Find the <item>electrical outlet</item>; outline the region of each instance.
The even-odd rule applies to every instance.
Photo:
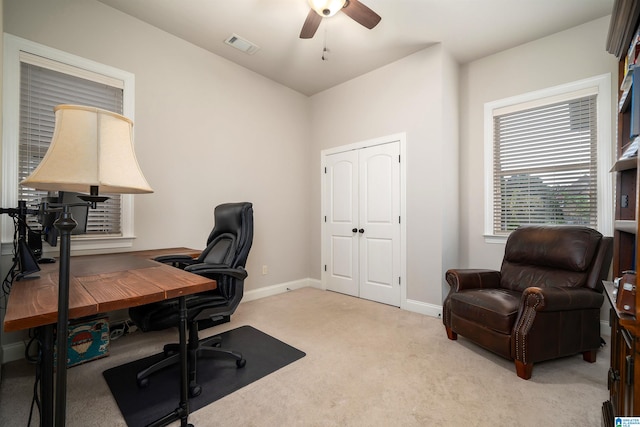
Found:
[[[268,273],[268,267],[267,265],[263,265],[262,268],[262,275],[267,275]]]

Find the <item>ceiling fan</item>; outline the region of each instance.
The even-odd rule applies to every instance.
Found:
[[[381,20],[380,16],[368,7],[357,0],[308,0],[311,8],[304,23],[299,37],[303,39],[308,39],[313,37],[322,19],[323,18],[332,16],[341,10],[351,18],[368,29],[374,28]]]

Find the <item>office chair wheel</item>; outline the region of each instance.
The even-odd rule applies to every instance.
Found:
[[[171,344],[166,344],[163,348],[163,352],[165,357],[168,357],[179,352],[179,348],[178,344],[173,343]]]
[[[239,359],[241,360],[236,360],[236,364],[237,368],[243,368],[246,364],[246,359]]]
[[[189,393],[190,397],[196,397],[200,395],[202,391],[202,387],[200,385],[196,384],[197,385],[191,385],[189,388]]]

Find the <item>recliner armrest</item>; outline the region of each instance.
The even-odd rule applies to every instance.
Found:
[[[462,290],[484,288],[499,288],[501,275],[499,271],[484,269],[451,269],[446,272],[446,280],[451,287],[453,291],[457,292]]]
[[[604,300],[604,296],[599,292],[586,288],[552,287],[541,288],[539,287],[529,287],[523,292],[522,301],[522,305],[540,311],[560,311],[577,310],[595,308],[600,309]]]

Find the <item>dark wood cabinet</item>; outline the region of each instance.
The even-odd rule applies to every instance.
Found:
[[[640,393],[634,393],[634,384],[638,383],[634,377],[636,371],[640,371],[640,369],[634,370],[634,355],[638,350],[635,335],[635,328],[627,329],[628,325],[636,323],[636,317],[619,313],[615,306],[615,300],[613,294],[614,287],[612,282],[605,282],[605,291],[612,308],[610,312],[611,338],[611,362],[608,375],[609,400],[603,403],[603,426],[609,426],[614,427],[614,416],[638,416],[640,403],[635,400],[640,397]]]
[[[617,160],[612,169],[615,176],[616,190],[614,236],[614,251],[612,271],[612,277],[621,277],[624,271],[638,269],[640,254],[638,250],[638,205],[640,201],[638,175],[638,154],[632,149],[640,140],[640,59],[636,70],[634,47],[637,43],[638,26],[640,14],[640,2],[633,0],[615,0],[607,42],[607,50],[619,59],[618,85],[620,89],[618,97],[617,136],[616,146]],[[614,418],[620,416],[640,416],[640,391],[635,391],[640,382],[640,367],[635,368],[634,364],[640,361],[636,356],[640,353],[640,292],[636,293],[636,315],[621,314],[616,308],[614,286],[612,282],[605,282],[605,293],[612,308],[610,312],[611,340],[611,362],[608,377],[609,400],[603,403],[602,410],[602,426],[614,426]]]

